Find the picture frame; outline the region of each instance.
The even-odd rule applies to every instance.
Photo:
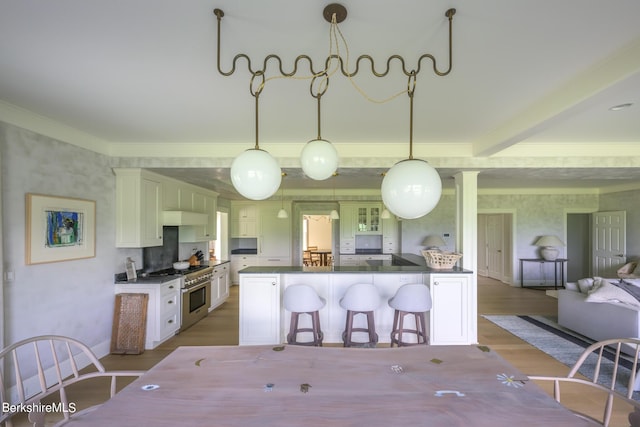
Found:
[[[95,257],[96,249],[96,202],[91,200],[26,193],[26,265],[76,260]]]

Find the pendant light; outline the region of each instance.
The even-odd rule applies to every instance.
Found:
[[[442,184],[438,172],[424,160],[413,158],[412,144],[413,140],[413,101],[416,78],[414,70],[409,77],[408,92],[410,103],[410,141],[409,158],[396,163],[386,174],[382,181],[381,190],[383,202],[391,212],[399,217],[407,219],[413,219],[421,217],[427,214],[436,206],[440,199],[442,190]]]
[[[281,169],[276,161],[270,154],[259,147],[259,96],[264,86],[264,73],[258,72],[251,77],[250,92],[255,98],[255,130],[256,134],[255,147],[247,150],[233,160],[231,167],[231,180],[234,187],[242,196],[252,200],[263,200],[268,198],[277,192],[281,182]],[[262,82],[256,90],[253,89],[254,79],[257,76],[261,76]]]
[[[340,218],[338,211],[335,209],[333,209],[330,213],[330,219],[332,220],[336,220]],[[333,198],[334,204],[336,200],[335,195],[335,181],[333,184]],[[334,178],[338,176],[338,173],[336,172],[335,171],[332,175]]]
[[[317,99],[317,138],[308,142],[303,149],[300,157],[302,168],[305,174],[312,179],[317,180],[324,180],[333,175],[337,168],[338,164],[338,154],[334,146],[328,141],[321,138],[321,98],[328,88],[329,79],[327,73],[323,72],[322,74],[314,76],[310,85],[310,91],[312,96]],[[314,94],[313,87],[318,77],[323,77],[319,84],[318,91]]]
[[[283,204],[284,196],[284,190],[281,186],[281,209],[278,211],[277,216],[278,219],[286,219],[289,217],[287,212],[284,208]],[[283,173],[284,176],[286,176],[286,173]]]

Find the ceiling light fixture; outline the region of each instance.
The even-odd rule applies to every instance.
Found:
[[[623,103],[625,104],[621,104],[613,106],[608,109],[611,111],[618,111],[626,109],[632,106],[634,104],[632,103]]]
[[[300,61],[308,61],[311,75],[305,77],[312,79],[323,77],[325,84],[314,97],[318,99],[318,139],[310,141],[303,150],[301,161],[306,174],[315,179],[327,179],[333,166],[335,148],[327,141],[320,139],[320,99],[328,84],[328,77],[339,71],[347,78],[360,94],[370,101],[380,103],[393,99],[404,91],[383,101],[376,101],[368,97],[361,88],[357,86],[353,79],[360,71],[360,62],[364,60],[369,61],[372,75],[383,78],[389,74],[393,59],[400,62],[402,71],[409,79],[408,93],[411,101],[410,134],[410,149],[409,158],[394,165],[384,178],[381,190],[383,200],[390,211],[400,218],[417,218],[431,211],[439,201],[441,190],[441,183],[438,173],[425,161],[412,158],[413,112],[413,95],[416,78],[421,69],[422,60],[429,59],[433,65],[433,72],[438,76],[447,76],[452,68],[452,24],[456,9],[450,8],[444,13],[449,22],[449,55],[448,68],[442,72],[438,69],[435,57],[431,54],[423,54],[418,58],[416,68],[408,70],[403,57],[399,55],[392,55],[386,61],[386,69],[381,72],[376,71],[374,59],[371,55],[360,55],[356,60],[354,69],[349,71],[349,49],[337,25],[346,19],[347,11],[345,7],[334,2],[323,9],[323,18],[331,23],[329,53],[324,62],[324,69],[316,71],[310,55],[300,55],[295,58],[292,71],[284,71],[282,59],[278,55],[270,54],[264,58],[262,68],[254,71],[250,57],[242,53],[234,55],[231,68],[227,71],[221,69],[221,23],[224,12],[219,9],[213,9],[217,19],[217,69],[222,76],[231,76],[235,71],[238,60],[246,59],[248,71],[254,77],[261,76],[264,84],[264,77],[269,61],[275,60],[280,74],[271,78],[291,77],[306,78],[297,75]],[[345,45],[346,58],[344,61],[338,49],[338,35]],[[338,61],[335,69],[329,73],[329,66],[333,60]],[[321,152],[316,157],[316,151]],[[337,166],[337,152],[335,158]]]
[[[340,218],[338,211],[335,209],[333,209],[330,213],[330,219],[332,220],[336,220]],[[333,198],[334,204],[336,200],[335,193],[335,180],[333,183]],[[336,172],[335,171],[332,175],[334,178],[338,176],[338,173]]]
[[[278,219],[286,219],[289,217],[287,212],[284,208],[283,202],[284,198],[284,190],[281,186],[281,209],[278,211],[277,216]],[[286,172],[281,175],[286,176]]]
[[[235,189],[243,196],[252,200],[263,200],[270,197],[275,194],[279,187],[281,182],[282,173],[277,161],[267,152],[259,148],[259,96],[263,90],[265,81],[264,73],[258,72],[252,76],[250,84],[250,91],[255,100],[255,147],[247,150],[233,160],[230,172],[232,183]],[[262,80],[256,89],[254,89],[255,77],[260,76]]]
[[[337,168],[338,164],[338,154],[334,146],[328,141],[321,138],[321,98],[328,88],[329,78],[325,71],[321,76],[314,76],[310,85],[310,91],[312,96],[317,99],[317,138],[308,142],[303,149],[301,155],[301,163],[304,173],[311,178],[315,180],[324,180],[333,175]],[[314,93],[313,87],[317,77],[322,77],[317,92]]]
[[[407,91],[410,101],[410,107],[409,158],[396,163],[384,176],[381,187],[382,198],[385,205],[392,213],[401,218],[412,219],[422,217],[431,211],[438,204],[442,190],[442,183],[438,172],[424,160],[413,158],[413,103],[416,79],[415,73],[410,76]]]

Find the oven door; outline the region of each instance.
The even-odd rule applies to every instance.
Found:
[[[191,326],[203,318],[207,316],[209,307],[211,303],[211,285],[209,281],[206,282],[187,289],[182,289],[182,314],[181,331]]]

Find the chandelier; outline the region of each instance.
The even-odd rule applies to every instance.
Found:
[[[279,74],[269,78],[311,78],[311,95],[317,99],[318,123],[318,137],[308,142],[302,150],[300,161],[305,174],[314,180],[325,180],[336,172],[338,161],[338,154],[336,149],[328,140],[322,139],[320,129],[321,116],[320,111],[321,98],[327,88],[329,76],[339,73],[348,78],[351,83],[366,99],[371,100],[357,85],[354,80],[361,69],[360,65],[362,61],[369,61],[372,75],[382,78],[389,75],[392,61],[400,62],[401,70],[409,80],[407,91],[410,101],[410,125],[409,158],[396,163],[385,175],[381,188],[382,199],[388,210],[401,218],[418,218],[430,212],[437,204],[440,198],[442,185],[438,172],[424,160],[413,158],[413,102],[416,79],[422,68],[422,60],[432,61],[432,70],[438,76],[446,76],[452,71],[452,23],[456,10],[451,8],[444,13],[449,22],[449,30],[448,67],[444,70],[439,69],[435,58],[432,54],[426,53],[419,56],[415,68],[408,68],[405,59],[399,55],[391,55],[386,62],[386,68],[378,72],[373,57],[365,54],[356,57],[354,69],[350,69],[348,51],[345,59],[336,47],[340,41],[347,45],[337,25],[346,19],[348,10],[342,5],[333,3],[326,6],[323,11],[323,18],[330,23],[330,50],[320,69],[308,55],[302,54],[295,58],[292,69],[285,71],[281,56],[273,54],[267,55],[262,62],[262,68],[254,68],[251,59],[247,54],[241,53],[235,55],[230,69],[223,70],[221,64],[221,23],[225,13],[217,8],[213,10],[217,18],[217,69],[222,76],[229,76],[236,72],[238,60],[245,59],[252,80],[259,76],[264,83],[268,62],[276,61]],[[276,160],[263,150],[265,163],[274,176],[278,167],[278,174],[277,186],[275,179],[264,185],[264,190],[259,197],[268,198],[278,190],[280,173]],[[248,162],[237,167],[235,171],[244,176],[256,175],[255,163]],[[243,185],[255,185],[232,182],[238,191],[246,197],[253,198]],[[308,62],[309,74],[303,76],[300,64],[303,60]],[[319,88],[315,93],[313,87],[316,79],[322,79]],[[256,146],[254,150],[259,150],[257,140],[257,118],[256,120]],[[383,102],[390,100],[406,91],[402,91]],[[258,95],[256,99],[256,118]]]

